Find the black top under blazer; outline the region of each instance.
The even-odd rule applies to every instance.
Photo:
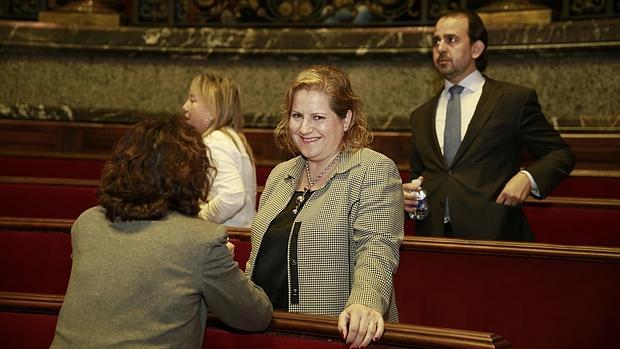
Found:
[[[287,266],[289,301],[288,311],[336,316],[351,304],[363,304],[377,311],[390,321],[398,322],[393,283],[393,276],[399,264],[399,248],[403,238],[403,225],[404,221],[402,183],[398,170],[393,161],[382,154],[366,148],[352,152],[344,151],[335,169],[322,188],[316,190],[296,217],[292,227],[287,248]],[[298,156],[275,167],[270,174],[260,199],[259,208],[251,229],[251,252],[245,272],[251,276],[263,239],[272,220],[286,207],[305,172],[305,158]]]

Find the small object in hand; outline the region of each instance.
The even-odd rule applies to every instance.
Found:
[[[423,189],[421,189],[415,193],[417,197],[418,203],[414,212],[409,212],[409,218],[415,220],[423,220],[427,217],[430,212],[430,202],[428,197],[428,193]],[[411,182],[421,187],[422,181],[419,179],[415,179],[411,181]]]

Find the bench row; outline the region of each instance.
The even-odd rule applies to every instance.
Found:
[[[96,180],[100,178],[105,159],[71,158],[35,156],[0,155],[0,176],[15,177],[39,177],[85,179]],[[571,175],[561,182],[551,195],[556,196],[583,197],[594,198],[615,198],[620,199],[620,171],[608,170],[591,171],[581,170],[575,170]],[[262,187],[273,167],[273,163],[259,163],[256,168],[257,178],[257,184]],[[408,169],[403,168],[400,174],[404,181],[409,181]]]
[[[567,197],[549,197],[543,200],[528,199],[524,205],[525,212],[535,234],[538,242],[583,245],[620,246],[620,199],[614,199]],[[0,216],[7,216],[75,219],[83,211],[97,204],[96,193],[99,181],[95,180],[57,178],[38,178],[0,177]],[[406,235],[415,235],[415,224],[407,218],[405,228]]]
[[[518,348],[607,348],[616,345],[620,336],[615,328],[620,321],[620,297],[620,248],[611,248],[524,243],[468,241],[453,239],[406,237],[401,248],[401,258],[399,268],[394,280],[401,322],[426,326],[456,328],[499,333]],[[44,233],[44,222],[38,222],[38,230],[33,223],[26,230],[8,229],[8,223],[0,232],[0,291],[48,293],[64,294],[70,273],[70,237],[66,230],[71,223],[51,219],[48,226],[50,230]],[[231,230],[228,234],[236,246],[235,257],[241,267],[245,266],[250,250],[248,230]],[[59,232],[64,223],[65,232]]]
[[[289,313],[276,311],[270,325],[266,331],[258,333],[246,333],[232,330],[224,325],[215,317],[209,315],[203,348],[227,348],[284,349],[288,348],[307,349],[329,349],[344,348],[336,329],[337,319],[333,317]],[[58,313],[63,300],[62,296],[58,295],[0,292],[0,341],[5,349],[41,349],[48,348],[53,338]],[[405,324],[387,324],[384,335],[381,340],[373,345],[374,348],[442,348],[446,349],[455,348],[485,349],[494,348],[511,348],[510,344],[500,336],[496,334],[473,331],[458,330]]]
[[[69,122],[45,120],[20,120],[0,119],[0,139],[6,140],[0,143],[0,153],[3,154],[105,159],[109,157],[117,140],[125,134],[133,126],[129,124],[121,124],[73,121]],[[616,132],[563,132],[562,137],[572,148],[577,160],[576,170],[620,170],[620,133]],[[411,132],[373,131],[373,140],[370,147],[388,156],[402,169],[407,169],[411,150]],[[244,133],[253,151],[258,163],[271,166],[290,157],[289,153],[281,150],[275,145],[272,128],[245,128]],[[531,156],[524,152],[522,158],[525,165],[531,160]]]

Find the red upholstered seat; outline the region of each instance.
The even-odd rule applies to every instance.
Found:
[[[408,238],[403,245],[399,268],[394,280],[401,322],[424,325],[501,333],[518,348],[606,348],[614,345],[615,325],[620,322],[619,304],[617,294],[620,289],[620,267],[617,249],[574,247],[570,246]],[[5,232],[0,232],[0,291],[24,291],[40,293],[63,293],[70,273],[70,242],[68,233]],[[236,245],[235,258],[244,269],[250,250],[249,236],[246,232],[231,232],[231,239]],[[213,340],[223,345],[243,337],[226,335]],[[260,338],[257,343],[269,344],[268,338]]]
[[[70,234],[61,232],[0,231],[0,291],[23,292],[55,294],[65,294],[69,279],[71,267],[71,249]]]
[[[268,177],[270,173],[273,168],[272,166],[256,166],[256,174],[257,186],[264,186]]]
[[[617,345],[617,325],[620,321],[618,293],[620,289],[620,265],[616,257],[589,261],[584,257],[574,261],[569,257],[553,257],[554,253],[562,254],[562,247],[551,248],[552,253],[542,253],[538,256],[529,252],[537,244],[513,244],[519,246],[511,253],[501,249],[511,245],[503,243],[488,244],[488,249],[467,250],[471,243],[454,240],[457,245],[466,246],[461,248],[429,244],[428,248],[421,247],[401,251],[400,265],[395,280],[396,296],[401,322],[474,330],[482,330],[499,333],[517,348],[553,348],[557,349],[576,348],[609,348]]]
[[[53,341],[57,319],[57,314],[38,314],[0,311],[0,346],[4,349],[47,349]]]
[[[529,222],[535,234],[537,242],[579,245],[587,245],[620,247],[620,210],[591,207],[525,206],[524,209]]]
[[[250,254],[251,250],[251,246],[250,242],[246,240],[242,240],[231,238],[230,240],[235,246],[235,254],[234,259],[238,262],[240,269],[245,270],[246,264]]]
[[[14,183],[0,183],[0,192],[2,195],[2,200],[0,200],[0,216],[30,217],[65,218],[75,219],[85,210],[97,204],[96,193],[98,189],[94,186],[81,186],[38,184]]]
[[[42,157],[18,156],[0,155],[0,176],[42,177],[63,178],[98,179],[101,177],[101,172],[105,163],[105,160]]]
[[[620,177],[604,176],[579,176],[571,175],[563,180],[550,195],[555,196],[581,197],[586,198],[613,198],[620,199]]]
[[[583,207],[561,206],[543,206],[525,205],[524,209],[529,223],[536,237],[536,242],[557,244],[620,247],[620,210],[607,208],[581,206]],[[405,219],[405,236],[415,236],[415,220]]]

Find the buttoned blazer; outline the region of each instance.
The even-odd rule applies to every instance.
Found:
[[[289,311],[328,315],[337,315],[350,304],[363,304],[383,314],[385,318],[395,322],[398,320],[392,279],[399,262],[399,248],[403,238],[402,183],[398,170],[393,161],[380,153],[366,148],[353,152],[344,152],[338,164],[324,186],[313,193],[296,217],[289,237],[287,261],[289,296]],[[298,156],[275,167],[269,176],[260,200],[258,212],[251,229],[251,240],[252,248],[246,271],[251,276],[264,235],[273,219],[284,209],[294,193],[301,177],[305,175],[305,160]]]
[[[502,240],[534,240],[534,236],[526,219],[521,207],[511,207],[494,203],[497,197],[507,182],[520,170],[522,149],[526,149],[538,159],[526,167],[533,177],[540,190],[541,198],[547,196],[574,167],[574,156],[557,131],[553,129],[543,114],[534,90],[509,83],[486,78],[478,105],[451,166],[447,166],[436,137],[435,118],[440,93],[412,112],[410,119],[412,134],[411,178],[424,177],[423,187],[430,193],[431,213],[426,219],[416,223],[416,234],[428,236],[442,236],[446,196],[450,197],[450,215],[455,237],[477,239]]]

